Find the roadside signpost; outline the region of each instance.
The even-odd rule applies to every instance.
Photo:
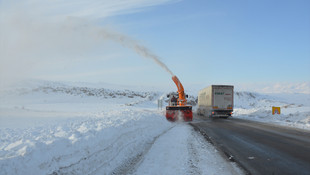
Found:
[[[279,114],[282,112],[279,110],[281,110],[280,107],[276,107],[272,106],[272,115]]]

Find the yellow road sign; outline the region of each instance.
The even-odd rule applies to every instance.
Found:
[[[280,107],[274,107],[273,105],[272,110],[272,115],[276,114],[280,114],[281,110],[280,112]]]

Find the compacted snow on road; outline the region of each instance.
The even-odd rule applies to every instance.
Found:
[[[233,163],[228,161],[220,155],[216,149],[206,141],[200,134],[195,132],[188,124],[180,122],[170,123],[165,119],[163,111],[157,109],[157,100],[164,94],[153,92],[138,92],[127,90],[112,90],[100,88],[91,88],[53,83],[41,83],[17,89],[11,89],[1,92],[0,111],[0,174],[113,174],[242,174],[241,170]]]
[[[217,150],[211,145],[198,133],[193,130],[189,125],[185,124],[176,124],[176,125],[156,140],[152,147],[149,151],[144,157],[143,161],[139,165],[136,171],[136,174],[224,174],[242,174],[241,170],[233,163],[230,163],[225,160],[219,155]]]

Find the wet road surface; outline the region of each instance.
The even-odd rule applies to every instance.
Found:
[[[310,175],[310,131],[303,130],[280,126],[257,122],[233,118],[225,119],[218,118],[214,119],[206,118],[200,118],[194,116],[195,120],[189,124],[191,125],[220,150],[232,161],[236,162],[249,174],[257,175],[260,174],[279,174],[283,175],[288,174],[297,175]]]

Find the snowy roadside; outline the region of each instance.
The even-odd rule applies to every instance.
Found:
[[[157,100],[161,94],[139,92],[90,88],[47,86],[49,87],[24,90],[22,94],[14,92],[1,96],[0,109],[0,174],[103,174],[195,174],[199,173],[206,174],[243,174],[237,167],[220,156],[215,149],[190,127],[186,124],[180,123],[171,123],[166,120],[162,111],[157,110]]]
[[[141,154],[136,150],[143,150],[145,146],[155,137],[171,127],[171,123],[167,122],[160,111],[154,109],[153,99],[158,95],[154,93],[135,92],[127,90],[122,91],[97,88],[58,86],[58,84],[21,88],[17,90],[12,90],[1,94],[0,109],[0,174],[73,174],[89,174],[98,168],[102,169],[109,174],[115,170],[125,160],[135,156],[135,154]],[[135,107],[133,104],[137,105],[143,103],[145,107]]]
[[[1,174],[198,174],[243,174],[241,170],[233,163],[226,160],[219,155],[217,150],[189,126],[183,123],[170,123],[159,113],[155,111],[141,110],[131,110],[127,110],[110,112],[101,116],[93,117],[63,120],[57,123],[49,123],[44,126],[29,128],[21,130],[11,129],[1,129],[1,155],[0,162]]]
[[[88,117],[70,118],[53,123],[49,123],[36,127],[21,129],[5,129],[1,128],[0,164],[1,174],[50,174],[54,173],[59,174],[73,173],[78,174],[90,174],[98,168],[104,169],[104,172],[111,173],[120,163],[141,153],[136,150],[143,150],[145,146],[155,137],[172,126],[160,114],[150,111],[128,109],[120,111],[112,111],[106,114],[101,114],[96,117]]]
[[[273,94],[265,95],[256,93],[244,92],[235,92],[235,100],[234,117],[262,122],[279,125],[286,126],[303,129],[310,130],[310,94]],[[272,106],[281,107],[281,114],[272,115]]]

